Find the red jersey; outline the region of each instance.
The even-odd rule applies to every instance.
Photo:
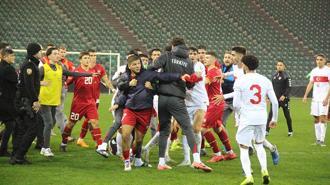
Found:
[[[101,74],[98,76],[93,78],[93,83],[94,93],[93,97],[94,95],[95,100],[99,99],[100,94],[100,90],[101,80],[102,79],[105,74],[106,76],[106,71],[104,67],[100,64],[96,64],[94,68],[93,69],[95,72]]]
[[[73,103],[76,104],[95,104],[94,94],[93,85],[94,87],[93,80],[94,82],[94,77],[75,77],[73,78],[74,88],[74,92]],[[79,67],[74,70],[76,72],[80,72],[87,73],[85,72],[91,73],[95,73],[95,70],[93,69],[86,71],[79,66]]]
[[[221,92],[221,86],[219,82],[216,78],[217,77],[221,76],[221,70],[219,68],[215,67],[211,69],[208,69],[205,77],[209,79],[210,83],[205,85],[206,87],[207,92],[210,103],[214,101],[212,100],[215,95],[219,95]]]
[[[61,60],[61,63],[65,65],[68,71],[73,71],[75,68],[74,64],[72,63],[74,62],[69,61],[69,60],[65,58]]]

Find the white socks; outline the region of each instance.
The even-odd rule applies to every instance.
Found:
[[[193,153],[193,158],[194,162],[199,163],[201,163],[200,156],[201,155],[197,152],[195,153]]]
[[[249,150],[246,148],[244,148],[240,147],[240,158],[242,166],[243,169],[246,176],[247,177],[248,177],[252,176],[251,171],[251,163],[249,157]]]
[[[190,149],[188,143],[187,138],[184,134],[182,137],[182,142],[184,157],[184,161],[190,161]]]
[[[163,165],[162,166],[166,164],[165,162],[165,158],[161,157],[159,159],[159,165]]]
[[[275,149],[274,146],[267,140],[265,139],[263,143],[263,146],[270,150],[272,153]],[[255,146],[258,144],[253,145]]]
[[[316,123],[314,124],[315,128],[315,132],[316,140],[319,141],[321,140],[321,124],[320,123]]]
[[[267,161],[266,152],[262,144],[256,144],[255,147],[257,155],[261,168],[261,170],[267,170]]]
[[[324,142],[326,134],[327,124],[328,123],[319,123],[320,131],[321,131],[320,134],[320,141]]]

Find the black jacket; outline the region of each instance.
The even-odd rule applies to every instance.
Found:
[[[15,97],[17,88],[18,78],[17,74],[14,67],[8,63],[2,60],[0,63],[0,120],[4,121],[12,119],[16,118],[15,117],[16,113],[14,105]]]
[[[286,97],[286,99],[289,99],[290,95],[291,85],[291,80],[290,76],[287,72],[283,71],[284,72],[276,72],[273,74],[272,81],[273,87],[277,98],[279,99],[282,95]]]
[[[145,82],[148,81],[152,83],[157,80],[168,82],[175,81],[179,81],[181,76],[179,73],[161,73],[154,71],[147,71],[143,70],[138,74],[137,74],[135,78],[137,81],[137,85],[134,87],[129,86],[129,83],[131,79],[130,74],[128,71],[120,76],[120,78],[118,81],[118,89],[122,91],[123,91],[126,96],[126,100],[125,107],[134,110],[141,110],[154,107],[153,106],[153,101],[154,91],[146,88],[145,86]]]
[[[188,48],[184,45],[179,45],[175,47],[174,47],[172,51],[171,52],[167,52],[161,55],[154,63],[149,66],[148,65],[148,70],[156,70],[160,68],[162,68],[163,73],[164,72],[175,73],[179,73],[180,75],[189,74],[189,75],[194,73],[194,69],[192,61],[188,58]],[[186,84],[185,82],[181,81],[175,81],[170,83],[162,82],[159,83],[158,94],[163,95],[175,96],[181,98],[185,98],[186,94],[186,87],[188,88],[192,88],[192,84]]]
[[[28,57],[20,67],[19,78],[18,90],[20,94],[20,97],[24,97],[29,99],[31,104],[31,106],[33,102],[38,101],[38,98],[40,90],[40,78],[38,66],[40,61],[37,59],[33,57],[29,58]]]

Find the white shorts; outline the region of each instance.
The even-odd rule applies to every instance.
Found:
[[[261,143],[265,140],[266,130],[266,125],[264,124],[262,125],[239,125],[236,136],[236,139],[238,143],[239,144],[247,146],[252,146],[252,139],[255,139],[256,144],[257,143]]]
[[[193,125],[194,119],[194,118],[196,111],[201,109],[205,111],[205,113],[207,109],[207,105],[205,104],[197,106],[187,106],[187,109],[191,124]]]
[[[329,103],[327,106],[323,106],[322,102],[312,101],[311,106],[311,115],[315,116],[328,115]]]

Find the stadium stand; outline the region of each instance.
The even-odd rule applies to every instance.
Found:
[[[167,45],[169,40],[175,36],[183,36],[190,46],[206,45],[208,49],[218,52],[221,60],[225,51],[236,45],[244,45],[249,52],[258,56],[262,64],[259,72],[270,77],[274,69],[275,60],[279,58],[287,62],[288,68],[292,75],[293,84],[302,85],[306,83],[305,77],[314,65],[312,55],[305,52],[298,47],[284,34],[273,26],[272,22],[259,13],[262,8],[272,20],[277,21],[295,37],[314,54],[320,52],[329,55],[329,27],[325,18],[329,16],[326,11],[317,11],[323,7],[329,7],[329,2],[320,0],[314,1],[304,0],[304,3],[298,3],[297,0],[291,1],[277,0],[279,1],[261,0],[228,2],[224,0],[210,0],[206,1],[196,0],[185,1],[168,0],[160,1],[134,0],[129,2],[120,0],[102,0],[103,5],[112,10],[110,14],[120,21],[123,27],[127,27],[140,40],[149,48],[163,48]],[[73,1],[57,0],[35,0],[29,1],[17,0],[13,1],[3,0],[0,6],[2,10],[16,10],[14,11],[0,11],[0,21],[5,24],[0,28],[1,34],[1,40],[11,43],[14,48],[24,48],[29,41],[35,41],[44,44],[51,42],[55,44],[64,44],[68,46],[68,50],[79,51],[91,48],[101,51],[119,52],[123,56],[132,47],[121,37],[120,33],[112,27],[96,9],[89,6],[90,0]]]

